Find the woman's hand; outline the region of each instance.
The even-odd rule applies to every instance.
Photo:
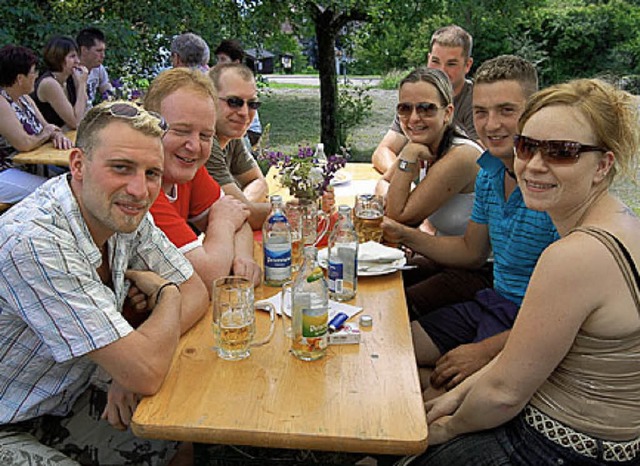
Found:
[[[73,68],[72,74],[74,82],[77,88],[86,87],[89,71],[87,67],[81,65]]]
[[[447,416],[440,418],[435,422],[429,424],[429,446],[445,443],[456,436],[450,432],[449,427],[451,416]]]
[[[423,160],[429,163],[435,162],[436,156],[432,154],[430,150],[426,145],[419,143],[409,142],[401,151],[399,157],[410,162],[415,162],[419,160]]]
[[[66,150],[72,149],[74,145],[72,141],[64,135],[60,129],[56,129],[51,135],[51,140],[55,149]]]
[[[407,227],[404,225],[386,216],[383,219],[381,226],[383,233],[384,238],[387,242],[395,244],[403,244],[404,240],[404,232]]]
[[[452,415],[459,407],[463,399],[456,391],[449,391],[429,401],[425,402],[425,408],[427,415],[427,422],[430,424],[440,418]]]

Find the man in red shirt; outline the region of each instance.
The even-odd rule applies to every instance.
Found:
[[[164,168],[162,190],[150,211],[156,223],[187,258],[211,291],[211,284],[215,278],[231,274],[247,277],[257,285],[261,279],[261,270],[253,258],[253,236],[247,220],[249,211],[245,204],[230,196],[225,195],[203,166],[209,157],[216,124],[216,94],[210,79],[199,71],[186,68],[175,68],[161,73],[152,83],[145,97],[145,109],[160,113],[169,125],[169,129],[163,139],[164,153]]]

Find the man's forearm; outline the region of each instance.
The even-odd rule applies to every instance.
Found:
[[[201,319],[208,309],[209,301],[209,293],[205,285],[195,271],[191,278],[180,285],[180,288],[182,297],[180,325],[181,329],[181,334],[183,334],[193,326],[197,322]]]
[[[250,202],[255,203],[263,203],[267,202],[268,190],[268,186],[264,178],[260,178],[252,181],[245,186],[242,190],[245,196]]]
[[[394,163],[397,157],[398,156],[387,147],[379,147],[372,156],[372,162],[376,170],[384,174]]]
[[[253,233],[251,228],[248,223],[245,223],[235,235],[234,243],[235,247],[235,256],[253,259]]]
[[[416,228],[404,227],[402,236],[401,243],[412,250],[429,258],[443,265],[451,267],[473,268],[478,266],[478,260],[468,250],[465,240],[463,236],[435,236],[421,231]]]

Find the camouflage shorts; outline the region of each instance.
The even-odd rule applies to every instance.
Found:
[[[106,404],[106,393],[96,388],[91,387],[76,401],[70,413],[65,417],[44,416],[20,423],[0,426],[0,466],[69,466],[73,465],[102,466],[130,465],[157,466],[168,464],[176,451],[177,443],[158,440],[148,440],[135,437],[130,429],[123,432],[116,430],[100,417]]]

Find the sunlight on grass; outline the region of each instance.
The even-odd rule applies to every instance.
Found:
[[[278,95],[262,97],[263,104],[260,109],[260,117],[262,121],[271,123],[270,138],[270,145],[271,149],[289,153],[297,152],[298,145],[315,145],[319,142],[320,128],[320,106],[319,97],[303,97],[292,95]]]

